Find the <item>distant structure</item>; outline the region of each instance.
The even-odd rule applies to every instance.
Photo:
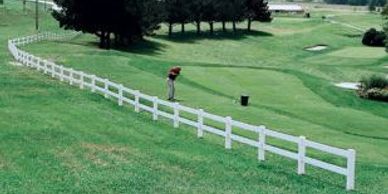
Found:
[[[269,11],[274,14],[299,14],[303,15],[308,12],[303,6],[296,4],[269,4]]]

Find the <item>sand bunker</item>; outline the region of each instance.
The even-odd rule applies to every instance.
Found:
[[[361,85],[360,83],[356,82],[343,82],[341,83],[335,84],[335,86],[346,89],[355,90],[359,89]]]
[[[320,51],[324,50],[328,48],[328,45],[321,44],[317,45],[316,45],[303,48],[307,51]]]

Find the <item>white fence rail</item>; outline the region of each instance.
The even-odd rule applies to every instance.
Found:
[[[119,106],[126,104],[133,106],[136,112],[143,110],[152,114],[153,120],[157,120],[162,117],[172,120],[173,126],[176,128],[183,124],[196,128],[198,137],[203,137],[205,133],[211,133],[225,138],[225,149],[231,149],[234,141],[254,147],[258,150],[258,160],[264,161],[266,152],[270,152],[297,161],[297,174],[305,174],[305,166],[307,164],[339,174],[346,176],[346,190],[353,190],[355,183],[355,159],[356,155],[355,150],[351,149],[346,150],[318,143],[308,140],[304,136],[298,137],[278,132],[268,129],[264,126],[257,126],[248,124],[234,120],[230,117],[223,117],[206,112],[201,109],[194,109],[183,105],[162,100],[155,96],[150,96],[139,91],[128,88],[120,84],[89,74],[59,65],[52,62],[35,56],[19,49],[18,46],[23,46],[27,44],[44,40],[57,40],[74,37],[76,33],[43,33],[35,35],[14,39],[8,41],[8,49],[16,60],[26,66],[37,70],[49,75],[54,78],[67,82],[71,85],[77,85],[81,89],[89,89],[93,92],[97,92],[105,96],[105,98],[112,98],[117,100]],[[309,148],[341,157],[347,160],[347,164],[345,167],[332,164],[307,156],[306,149]],[[298,148],[297,152],[283,149],[266,143],[267,137],[269,137],[288,142],[294,143]],[[257,138],[252,139],[235,134],[233,128],[249,131],[257,134]],[[219,123],[225,127],[222,128],[212,126],[205,124],[205,120]],[[192,116],[182,117],[182,113]]]

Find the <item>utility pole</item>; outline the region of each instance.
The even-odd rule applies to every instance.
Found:
[[[38,0],[36,0],[35,3],[36,3],[35,10],[35,25],[36,31],[39,31],[39,7],[38,3],[39,4]]]

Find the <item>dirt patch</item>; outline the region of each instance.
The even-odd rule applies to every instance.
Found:
[[[20,62],[10,61],[9,64],[15,66],[23,66],[23,64],[19,63]]]
[[[309,46],[304,48],[304,50],[309,51],[317,52],[318,51],[326,50],[328,47],[328,45],[322,44],[316,44],[318,45]]]
[[[85,167],[79,159],[76,158],[78,157],[74,154],[74,150],[72,149],[67,149],[60,152],[58,152],[57,157],[61,159],[63,165],[71,171],[76,172],[78,172],[84,169]]]
[[[132,155],[134,150],[129,150],[128,148],[111,145],[107,145],[91,144],[87,143],[89,144],[82,144],[81,147],[87,150],[85,154],[86,158],[96,165],[103,166],[108,166],[113,164],[122,163],[128,163],[129,161],[127,158],[128,155]]]

